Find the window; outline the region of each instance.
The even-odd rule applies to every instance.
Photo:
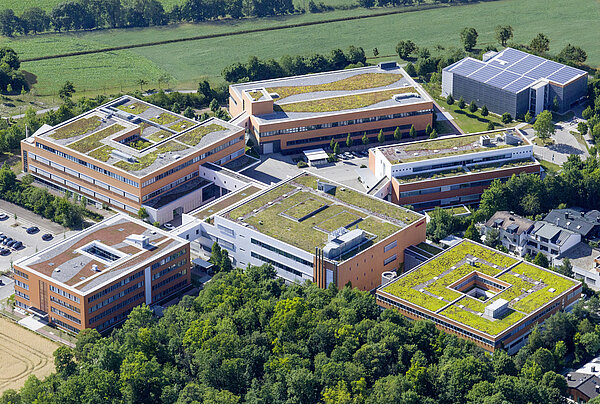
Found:
[[[26,290],[29,290],[29,288],[28,284],[26,284],[17,279],[15,279],[15,284],[20,287]]]
[[[76,296],[62,290],[58,288],[53,285],[49,285],[49,289],[53,292],[69,299],[76,302],[76,303],[80,303],[80,299]]]
[[[30,300],[30,296],[18,290],[15,290],[15,295],[20,297],[28,301]]]
[[[384,266],[388,265],[389,264],[397,259],[397,255],[395,254],[390,257],[384,260]]]
[[[51,307],[51,312],[52,312],[59,315],[60,316],[65,318],[78,324],[81,324],[81,320],[80,319],[58,309],[54,307]]]
[[[19,270],[15,268],[14,271],[15,274],[25,279],[28,279],[28,274],[25,273],[20,271]]]
[[[384,253],[390,251],[392,249],[397,247],[397,240],[396,240],[391,243],[385,246],[384,249]]]

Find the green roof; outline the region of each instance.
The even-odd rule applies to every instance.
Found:
[[[288,112],[329,112],[364,108],[380,102],[389,100],[393,96],[401,93],[418,92],[414,87],[404,87],[388,90],[383,90],[356,94],[333,97],[282,104],[278,104],[273,108]]]
[[[383,291],[406,301],[490,335],[498,334],[569,289],[578,284],[575,280],[566,278],[554,272],[522,261],[503,253],[467,240],[435,257],[384,287]],[[508,284],[507,288],[496,293],[486,301],[481,301],[449,286],[476,271]],[[483,315],[485,308],[498,299],[503,299],[509,302],[509,310],[499,319],[490,318]],[[469,261],[470,257],[476,259],[473,266]]]
[[[225,214],[231,220],[236,220],[252,226],[262,233],[309,252],[314,252],[315,247],[324,247],[331,231],[344,227],[348,229],[359,228],[369,233],[374,237],[371,243],[365,245],[363,249],[384,239],[406,226],[401,217],[412,223],[422,216],[398,206],[376,200],[358,192],[338,186],[334,195],[316,191],[316,177],[308,174],[304,174],[271,189]]]

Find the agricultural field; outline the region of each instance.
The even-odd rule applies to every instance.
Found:
[[[92,55],[23,63],[23,68],[37,76],[36,95],[53,96],[64,81],[68,79],[74,82],[79,94],[113,93],[139,88],[137,82],[141,77],[149,81],[147,88],[158,88],[158,78],[164,76],[170,80],[169,86],[175,88],[195,88],[199,80],[207,79],[215,84],[223,82],[220,73],[224,67],[234,62],[246,61],[252,54],[262,58],[279,58],[283,55],[310,54],[314,52],[328,53],[335,48],[346,48],[351,45],[362,46],[370,56],[373,48],[378,47],[380,57],[376,60],[396,59],[395,46],[399,39],[413,39],[417,45],[431,48],[435,45],[450,47],[459,45],[459,32],[463,25],[457,26],[456,21],[464,21],[479,31],[479,47],[495,43],[494,30],[498,24],[510,24],[515,28],[515,42],[527,42],[539,32],[544,32],[551,40],[551,51],[556,52],[568,43],[579,45],[588,52],[588,62],[592,65],[600,65],[600,49],[596,45],[596,33],[600,29],[599,3],[587,0],[573,0],[568,3],[542,0],[500,0],[460,6],[441,7],[428,10],[313,26],[292,28],[270,32],[261,32],[132,49]],[[83,33],[51,34],[14,39],[0,38],[0,45],[10,45],[24,58],[88,49],[133,44],[201,35],[277,26],[287,24],[378,13],[383,9],[366,10],[358,8],[325,13],[247,20],[212,22],[199,24],[119,30],[105,30]],[[586,26],[584,30],[574,30],[572,26]],[[429,24],[424,21],[435,21],[435,29]]]
[[[17,389],[23,386],[27,378],[32,374],[39,378],[47,376],[54,371],[53,353],[59,345],[1,317],[0,318],[0,392],[9,389]]]

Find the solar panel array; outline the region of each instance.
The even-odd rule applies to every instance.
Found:
[[[543,78],[562,85],[586,73],[584,71],[514,49],[507,48],[486,62],[482,62],[472,58],[466,58],[446,68],[447,71],[479,81],[510,92],[517,93],[528,87],[538,80]]]

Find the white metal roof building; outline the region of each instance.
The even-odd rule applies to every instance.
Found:
[[[556,97],[561,112],[566,111],[587,93],[587,72],[512,48],[507,48],[498,53],[487,53],[482,61],[469,57],[461,60],[445,68],[442,73],[442,92],[444,96],[452,94],[455,99],[462,97],[468,103],[475,101],[479,107],[486,105],[490,111],[500,114],[507,112],[514,116],[531,111],[536,114],[552,106]]]

